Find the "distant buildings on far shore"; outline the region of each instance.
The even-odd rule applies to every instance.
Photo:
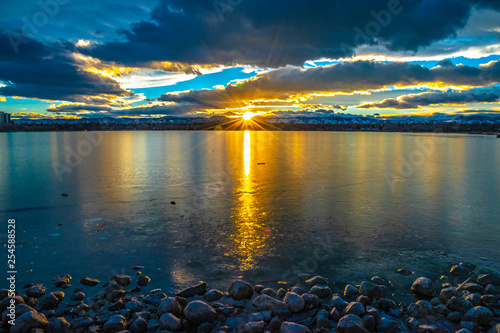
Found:
[[[11,122],[10,115],[9,113],[5,113],[0,111],[0,126],[4,126],[10,124]]]

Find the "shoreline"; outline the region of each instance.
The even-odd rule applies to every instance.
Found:
[[[323,276],[313,276],[300,286],[277,281],[275,289],[260,285],[253,285],[241,279],[234,280],[226,290],[211,289],[203,282],[174,293],[165,294],[160,289],[150,290],[147,286],[152,280],[140,271],[145,267],[137,266],[131,268],[131,275],[114,275],[107,281],[99,281],[85,275],[80,281],[67,274],[54,277],[50,285],[26,284],[15,297],[10,298],[6,289],[1,290],[0,309],[3,314],[1,332],[128,332],[135,333],[158,332],[195,332],[199,333],[232,332],[254,333],[269,332],[296,333],[327,332],[468,332],[500,333],[500,275],[477,271],[474,265],[462,263],[452,267],[448,275],[463,281],[453,286],[446,275],[434,281],[425,277],[419,277],[409,271],[401,269],[397,273],[410,278],[414,281],[410,290],[396,290],[389,279],[376,276],[359,284],[347,284],[343,293],[334,294],[330,286],[334,283]],[[17,317],[14,327],[8,324],[13,311]],[[7,308],[11,302],[16,304],[14,310]]]

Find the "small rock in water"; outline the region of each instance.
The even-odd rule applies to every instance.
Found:
[[[411,288],[413,293],[418,296],[426,298],[431,298],[434,296],[435,292],[434,286],[432,280],[428,278],[423,277],[419,277],[413,284]]]
[[[223,297],[223,293],[220,291],[216,289],[211,289],[203,296],[206,301],[209,302],[217,301]]]
[[[324,277],[320,276],[316,276],[312,278],[311,278],[306,281],[306,285],[307,284],[312,287],[312,286],[319,285],[327,285],[328,283],[328,282]]]
[[[403,269],[399,269],[395,272],[398,274],[405,276],[409,276],[413,274],[413,272],[409,270]]]
[[[199,284],[191,287],[189,287],[181,291],[177,294],[177,296],[187,298],[193,297],[199,295],[203,295],[205,294],[207,290],[207,286],[205,282],[200,282]]]
[[[70,332],[70,325],[66,320],[64,317],[58,317],[56,318],[50,322],[47,328],[47,333],[66,333]]]
[[[135,266],[131,268],[134,270],[140,270],[144,268],[144,266]]]
[[[469,270],[465,267],[459,264],[452,267],[450,271],[451,274],[457,276],[466,276],[470,274]]]
[[[70,300],[75,301],[80,301],[84,299],[85,298],[85,294],[82,292],[76,292],[78,293],[74,293],[70,296]]]
[[[95,279],[90,278],[86,276],[85,276],[80,280],[80,284],[86,285],[87,286],[91,286],[91,287],[95,286],[100,283],[100,281]]]
[[[116,275],[111,278],[111,281],[115,281],[116,282],[122,286],[124,287],[128,286],[131,282],[131,277],[127,275]]]
[[[215,310],[211,306],[206,303],[202,301],[193,301],[188,304],[184,310],[184,315],[189,321],[195,325],[198,325],[205,322],[213,322],[217,319],[217,314]]]
[[[332,294],[331,290],[328,286],[316,285],[314,286],[313,286],[309,292],[309,293],[317,296],[320,298],[324,298],[329,296]]]
[[[46,291],[46,289],[43,285],[39,284],[34,284],[36,285],[33,285],[26,290],[26,293],[28,297],[33,297],[38,298],[44,295]]]
[[[361,294],[370,297],[370,298],[379,297],[381,296],[381,288],[377,284],[367,281],[363,281],[360,286],[359,290]]]
[[[48,322],[45,315],[34,311],[30,311],[23,314],[17,318],[14,325],[10,327],[10,333],[21,333],[30,332],[35,329],[44,329],[48,326]]]
[[[347,285],[346,286],[344,292],[344,296],[349,297],[351,297],[359,294],[359,290],[354,286],[349,284]]]
[[[69,284],[69,283],[72,278],[69,274],[66,274],[58,276],[52,278],[52,283],[57,287],[61,287],[62,285]]]
[[[151,280],[148,276],[142,275],[138,277],[137,281],[137,285],[142,286],[147,286]]]
[[[284,321],[286,322],[283,322],[280,329],[280,333],[311,333],[311,330],[307,327],[296,323],[288,322]]]
[[[251,284],[245,281],[241,280],[237,280],[233,281],[229,289],[229,295],[236,300],[247,299],[251,298],[253,294],[253,288]]]
[[[492,274],[482,274],[484,275],[480,275],[477,280],[479,284],[483,285],[481,286],[486,286],[490,284],[496,286],[500,286],[500,276],[499,276]]]

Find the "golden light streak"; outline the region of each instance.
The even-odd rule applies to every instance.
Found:
[[[244,133],[244,160],[245,176],[249,176],[250,171],[251,155],[251,140],[250,131],[246,130]]]
[[[247,121],[249,120],[256,115],[256,113],[250,112],[245,112],[243,115],[244,120],[248,120]]]

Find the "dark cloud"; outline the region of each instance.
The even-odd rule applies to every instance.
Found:
[[[440,61],[436,64],[439,66],[444,67],[453,67],[454,65],[452,61],[448,59],[445,59]]]
[[[110,107],[106,106],[93,105],[81,104],[60,104],[60,105],[48,107],[47,111],[55,113],[67,113],[88,112],[108,112],[114,110]]]
[[[109,99],[118,96],[130,96],[134,93],[122,89],[118,82],[108,77],[102,76],[82,69],[71,53],[64,51],[70,47],[69,43],[61,42],[45,45],[35,40],[0,30],[0,81],[7,85],[0,88],[0,96],[19,96],[27,98],[81,102],[90,102],[94,101],[99,104],[110,103]]]
[[[336,58],[353,55],[355,47],[364,44],[378,44],[395,51],[416,51],[437,41],[456,36],[457,30],[465,26],[473,8],[488,8],[499,9],[498,1],[478,0],[367,0],[343,1],[339,0],[299,1],[280,0],[270,1],[258,0],[250,1],[162,0],[152,13],[153,22],[143,21],[131,25],[130,29],[120,31],[126,41],[111,42],[92,49],[89,53],[103,60],[134,64],[152,61],[170,61],[191,64],[225,64],[236,63],[275,67],[291,64],[299,65],[308,60],[324,57]]]

